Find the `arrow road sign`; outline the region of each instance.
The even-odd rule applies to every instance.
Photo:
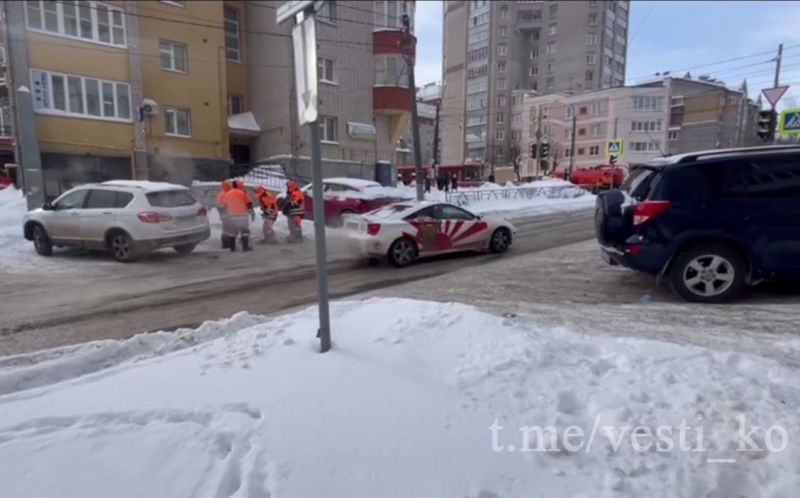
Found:
[[[782,85],[771,88],[763,89],[762,93],[771,106],[774,108],[777,103],[781,98],[785,94],[789,87],[788,85]]]
[[[797,108],[793,109],[784,110],[780,115],[779,124],[779,132],[785,135],[796,134],[800,134],[800,109]]]
[[[623,152],[623,139],[615,139],[607,141],[606,146],[606,156],[620,156]]]
[[[299,124],[303,125],[316,122],[318,117],[318,90],[317,57],[314,16],[308,16],[294,26],[292,32],[294,51],[295,74]]]

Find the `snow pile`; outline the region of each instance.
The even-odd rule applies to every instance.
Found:
[[[24,369],[27,381],[0,398],[0,481],[7,496],[469,496],[793,496],[800,467],[800,449],[793,439],[799,431],[800,378],[795,371],[763,357],[640,340],[579,335],[564,329],[543,328],[519,318],[492,316],[469,306],[396,299],[376,299],[360,302],[338,302],[332,308],[333,351],[317,354],[315,309],[272,318],[241,315],[192,333],[158,334],[148,350],[141,338],[112,345],[111,341],[7,359],[0,366],[5,379]],[[86,358],[87,351],[109,349],[104,362]],[[107,367],[85,376],[81,362]]]
[[[358,191],[326,191],[323,195],[327,198],[358,199],[368,200],[385,199],[391,199],[395,201],[409,200],[415,198],[415,193],[410,192],[408,189],[404,189],[377,184],[364,187]]]
[[[24,240],[23,231],[23,218],[27,211],[27,204],[22,192],[11,187],[0,190],[0,255],[0,266],[11,266],[18,262],[21,255],[32,251],[32,244]]]

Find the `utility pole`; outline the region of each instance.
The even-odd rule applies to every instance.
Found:
[[[543,110],[542,105],[539,105],[538,108],[537,129],[536,134],[536,175],[538,176],[542,170],[541,165],[542,128]]]
[[[617,170],[617,161],[615,156],[613,163],[614,167],[612,173],[611,181],[610,185],[613,190],[614,189]],[[617,141],[618,126],[618,122],[619,118],[615,116],[614,123],[614,140]]]
[[[408,73],[408,84],[410,92],[413,148],[414,148],[416,195],[418,201],[424,200],[424,175],[422,167],[418,117],[416,96],[415,77],[414,65],[415,65],[414,48],[410,31],[410,18],[405,8],[405,12],[402,17],[403,25],[403,37],[401,44]]]
[[[778,87],[779,85],[780,72],[781,68],[782,60],[783,44],[781,43],[778,48],[778,51],[776,59],[776,63],[774,81],[774,87]],[[773,103],[770,108],[774,111],[776,106]]]
[[[571,104],[572,121],[571,142],[570,146],[569,169],[567,174],[565,180],[569,181],[574,167],[575,150],[576,144],[577,122],[577,115],[575,111],[575,106]]]

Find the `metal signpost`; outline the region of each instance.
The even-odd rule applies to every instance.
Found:
[[[612,169],[611,188],[615,188],[615,183],[617,168],[616,161],[621,154],[622,156],[624,145],[624,141],[620,138],[616,138],[616,119],[615,121],[615,138],[606,142],[606,154],[609,158],[609,162],[614,166]]]
[[[323,2],[303,1],[291,1],[282,5],[277,11],[277,22],[281,23],[293,17],[296,21],[292,31],[296,88],[299,125],[310,125],[312,174],[312,189],[317,271],[319,323],[318,336],[320,340],[320,352],[327,352],[331,347],[326,251],[324,201],[323,197],[318,102],[319,104],[315,26],[313,11]]]

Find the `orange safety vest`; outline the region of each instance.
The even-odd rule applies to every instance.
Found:
[[[242,215],[246,215],[252,211],[252,203],[249,196],[245,191],[238,188],[234,188],[224,194],[223,204],[227,209],[229,215],[233,216]]]
[[[298,189],[291,191],[290,197],[291,203],[289,210],[289,214],[293,216],[304,216],[305,213],[304,208],[304,202],[305,194]]]

